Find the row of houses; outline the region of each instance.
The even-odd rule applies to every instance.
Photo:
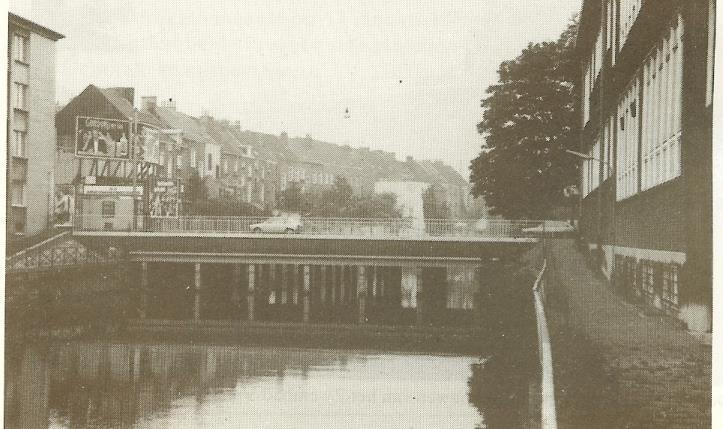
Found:
[[[278,193],[294,186],[306,190],[329,188],[341,177],[345,178],[356,195],[366,195],[379,192],[379,183],[418,182],[425,188],[433,185],[442,190],[444,202],[454,217],[464,216],[468,205],[468,184],[460,174],[440,161],[417,161],[410,157],[399,162],[394,153],[322,142],[309,137],[290,137],[284,132],[278,135],[242,130],[240,122],[216,119],[207,114],[196,118],[178,110],[175,101],[170,99],[159,102],[156,96],[141,97],[140,108],[134,108],[134,88],[101,88],[90,84],[86,89],[56,113],[57,149],[55,181],[59,186],[77,193],[74,186],[92,176],[92,185],[110,185],[129,181],[129,173],[122,171],[129,155],[119,157],[118,152],[97,149],[84,136],[85,124],[96,125],[96,120],[116,121],[120,124],[135,124],[136,131],[128,131],[140,138],[131,152],[142,153],[134,162],[143,162],[147,167],[140,167],[142,180],[151,179],[154,183],[171,181],[180,184],[182,190],[194,174],[203,179],[209,197],[250,204],[261,209],[272,209],[278,202]],[[156,204],[158,215],[175,215],[178,209]],[[145,136],[145,127],[159,131],[151,136],[152,144],[142,140]],[[121,132],[117,138],[108,135],[116,147],[125,137]],[[151,196],[147,204],[153,209],[156,197]]]
[[[581,166],[580,185],[582,196],[580,227],[585,243],[599,258],[603,272],[626,294],[679,318],[695,331],[710,331],[712,311],[712,142],[715,0],[585,0],[581,10],[577,45],[580,61],[580,117],[583,130],[580,151],[587,155]]]
[[[438,161],[397,160],[394,153],[323,142],[309,137],[289,137],[284,131],[279,135],[243,130],[239,121],[220,120],[207,114],[195,117],[179,110],[175,100],[151,96],[137,97],[134,88],[121,87],[103,88],[91,84],[61,108],[55,104],[55,43],[65,36],[11,13],[9,17],[8,78],[7,213],[6,237],[10,241],[36,235],[57,223],[68,223],[72,213],[108,217],[112,214],[171,216],[182,214],[194,177],[199,176],[209,198],[253,206],[267,211],[276,207],[280,193],[293,186],[305,190],[331,188],[339,177],[345,178],[357,195],[365,195],[384,190],[404,196],[412,182],[426,188],[432,185],[444,190],[443,197],[453,217],[465,216],[469,202],[469,187],[465,179],[452,168]],[[421,195],[415,195],[414,204],[421,202]],[[406,212],[421,211],[407,206]]]

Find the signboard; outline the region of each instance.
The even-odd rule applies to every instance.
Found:
[[[79,157],[119,159],[130,159],[130,154],[129,138],[130,134],[130,125],[128,121],[87,117],[77,117],[75,141],[75,155]]]
[[[89,195],[96,194],[133,194],[133,186],[121,185],[87,185],[83,187],[83,194]],[[136,195],[143,195],[143,186],[136,186]]]
[[[150,200],[150,214],[154,217],[175,217],[179,215],[180,202],[179,193],[179,187],[176,182],[170,181],[159,181],[154,188]]]
[[[156,164],[160,164],[160,129],[144,124],[138,124],[138,132],[136,136],[136,143],[135,148],[136,152],[135,157],[138,160]]]

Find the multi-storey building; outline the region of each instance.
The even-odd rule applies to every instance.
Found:
[[[580,227],[583,238],[599,257],[604,272],[622,292],[680,318],[693,330],[709,331],[711,325],[712,201],[712,83],[715,0],[585,0],[582,7],[577,47],[581,62],[580,107],[582,128],[581,149],[589,157],[582,162],[580,184],[582,196]]]
[[[54,206],[54,185],[53,168],[56,142],[55,127],[55,74],[56,42],[64,36],[43,26],[9,12],[8,42],[7,121],[8,135],[6,177],[6,238],[9,243],[23,237],[35,236],[51,225]]]

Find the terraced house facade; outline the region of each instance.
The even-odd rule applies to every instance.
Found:
[[[580,63],[579,93],[582,130],[580,151],[589,156],[581,164],[580,185],[582,200],[580,218],[581,233],[590,250],[598,255],[603,271],[621,291],[633,298],[681,319],[693,331],[711,330],[712,272],[712,114],[715,0],[585,0],[581,11],[577,47]]]

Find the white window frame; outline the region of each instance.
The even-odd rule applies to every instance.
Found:
[[[14,107],[23,110],[27,110],[27,97],[28,85],[19,82],[15,82],[13,86],[14,92]]]
[[[25,35],[17,33],[13,33],[13,60],[27,64],[29,59],[29,37]]]
[[[25,207],[25,182],[12,182],[11,187],[11,205],[15,207]]]
[[[25,131],[17,130],[12,131],[14,134],[12,152],[12,156],[22,157],[26,157],[27,145],[27,135]]]
[[[619,43],[619,49],[622,49],[626,42],[630,31],[638,17],[642,4],[642,0],[620,0],[620,28],[618,37]]]
[[[638,137],[639,129],[639,121],[638,116],[640,112],[639,91],[640,79],[636,75],[625,89],[618,105],[617,112],[618,117],[616,147],[617,145],[616,191],[617,201],[622,200],[638,193],[638,159],[639,141]],[[636,112],[634,117],[631,107],[634,103]]]
[[[678,177],[681,171],[682,98],[683,48],[683,19],[679,14],[671,23],[669,30],[649,54],[643,65],[644,84],[643,97],[646,101],[643,113],[641,183],[641,190],[649,189]]]

